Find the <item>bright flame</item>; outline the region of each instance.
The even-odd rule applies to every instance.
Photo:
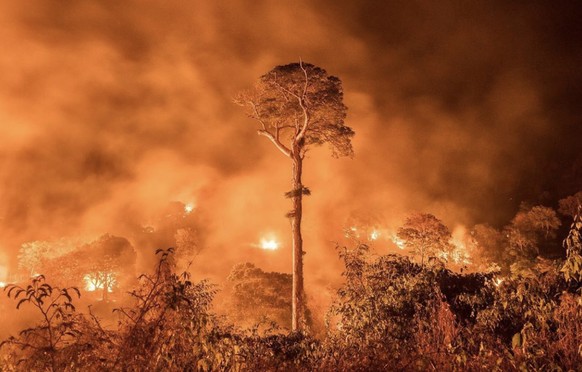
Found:
[[[265,250],[276,250],[279,248],[279,244],[276,240],[272,239],[262,239],[260,243],[260,247]]]
[[[185,203],[184,210],[186,214],[188,214],[192,213],[194,209],[195,208],[194,203],[187,203],[186,205]]]
[[[466,228],[461,225],[457,225],[453,231],[452,236],[451,242],[454,247],[453,251],[451,253],[451,257],[452,261],[458,264],[461,263],[467,265],[472,264],[471,257],[467,244],[467,236],[468,236]]]
[[[89,275],[85,275],[83,279],[84,279],[85,283],[85,289],[90,292],[95,291],[99,288],[98,287],[95,283],[91,281],[91,279]],[[102,289],[102,286],[101,287]]]
[[[380,236],[381,235],[379,231],[373,229],[369,236],[369,240],[373,241],[377,240]]]
[[[349,227],[349,228],[344,230],[345,233],[344,234],[346,238],[359,238],[360,236],[359,231],[358,233],[358,228],[354,226]]]
[[[396,235],[392,235],[391,239],[394,244],[400,249],[405,249],[405,241],[401,239],[397,236]]]
[[[0,288],[2,288],[6,287],[7,283],[3,282],[0,281]]]
[[[115,283],[115,278],[113,274],[101,273],[94,274],[87,274],[82,278],[85,282],[85,290],[91,292],[104,288],[104,283],[106,278],[108,285],[107,291],[112,293]]]
[[[501,286],[499,285],[505,280],[502,278],[495,278],[494,281],[494,285],[497,287]]]

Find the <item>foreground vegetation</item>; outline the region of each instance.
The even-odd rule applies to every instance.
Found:
[[[394,255],[374,256],[364,244],[337,249],[345,265],[344,282],[327,314],[325,336],[316,339],[308,334],[280,332],[275,326],[240,330],[209,310],[217,289],[206,281],[192,282],[187,274],[174,274],[172,249],[158,252],[159,262],[153,275],[141,275],[139,287],[131,292],[135,304],[114,310],[120,319],[115,329],[106,328],[91,311],[87,314],[77,313],[74,305],[79,293],[75,288],[54,288],[41,276],[36,276],[26,288],[11,284],[4,289],[8,297],[16,299],[18,308],[26,306],[36,308],[40,320],[38,324],[3,342],[0,351],[2,370],[44,370],[61,371],[85,369],[92,370],[214,370],[381,370],[392,369],[415,370],[579,370],[582,363],[582,221],[578,218],[574,222],[566,240],[567,258],[562,262],[538,259],[527,275],[501,276],[499,272],[461,274],[446,269],[437,259],[421,265],[403,256]]]

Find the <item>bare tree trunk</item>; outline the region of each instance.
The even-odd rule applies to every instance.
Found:
[[[301,231],[303,186],[301,181],[302,173],[302,158],[297,148],[292,157],[293,163],[293,192],[294,190],[293,201],[292,234],[293,256],[293,272],[292,295],[292,331],[303,331],[305,328],[305,308],[303,278],[303,243]]]

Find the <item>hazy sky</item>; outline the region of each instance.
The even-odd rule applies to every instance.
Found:
[[[415,1],[33,1],[0,3],[0,210],[0,249],[10,258],[24,241],[87,233],[122,233],[125,225],[146,223],[171,201],[196,202],[197,210],[207,216],[209,235],[206,259],[221,252],[230,264],[253,254],[249,245],[265,233],[287,234],[288,222],[282,217],[291,206],[282,196],[290,185],[290,163],[255,132],[255,125],[232,101],[232,97],[274,66],[304,59],[343,79],[349,124],[355,131],[355,159],[332,159],[326,148],[312,152],[305,165],[304,183],[314,192],[305,204],[306,265],[314,265],[320,255],[334,254],[332,241],[341,237],[341,227],[350,216],[371,214],[393,228],[410,211],[433,212],[450,226],[483,222],[504,224],[524,199],[553,206],[557,200],[582,188],[582,160],[580,156],[582,77],[582,7],[578,1],[489,1],[485,2]],[[270,263],[273,269],[285,270],[287,256],[280,265]],[[257,255],[256,259],[267,264],[272,258]]]

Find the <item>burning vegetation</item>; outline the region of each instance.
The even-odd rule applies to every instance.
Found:
[[[516,6],[500,0],[460,6],[451,2],[296,1],[292,2],[173,2],[56,2],[37,1],[0,3],[1,40],[6,47],[0,60],[0,229],[0,371],[371,371],[410,370],[575,371],[582,365],[582,184],[580,73],[581,7],[533,2]],[[279,65],[292,56],[298,61]]]
[[[293,190],[287,193],[295,208],[286,216],[291,219],[293,273],[267,272],[250,262],[234,264],[221,291],[207,279],[195,280],[191,278],[203,245],[198,205],[174,201],[161,211],[161,216],[133,229],[131,240],[106,234],[98,238],[63,238],[52,241],[33,241],[22,244],[18,258],[18,270],[10,282],[0,282],[8,298],[16,300],[16,311],[26,307],[36,312],[37,320],[17,336],[10,336],[1,344],[0,355],[7,369],[62,370],[83,368],[122,370],[292,370],[481,369],[574,369],[582,362],[582,228],[579,193],[558,202],[565,220],[574,218],[560,255],[554,257],[561,220],[551,207],[523,204],[513,219],[501,230],[484,224],[469,229],[458,224],[452,231],[435,214],[411,213],[398,228],[372,215],[349,217],[343,230],[344,244],[337,243],[337,253],[343,265],[343,280],[326,289],[330,299],[323,310],[309,305],[322,297],[312,290],[304,291],[301,225],[302,197],[311,193],[301,182],[301,168],[307,144],[318,145],[330,140],[336,151],[350,152],[351,129],[342,125],[345,108],[341,102],[341,82],[315,66],[301,63],[279,67],[264,77],[257,97],[245,94],[253,118],[260,122],[259,134],[267,137],[285,155],[293,160]],[[263,235],[254,247],[277,254],[285,249],[273,233]],[[135,246],[172,245],[172,249],[157,249],[154,257],[138,253]],[[137,276],[137,260],[153,259],[152,271]],[[327,120],[340,120],[338,127],[326,127]],[[289,122],[277,120],[282,116],[295,118]],[[117,324],[111,324],[112,314],[117,314]],[[339,112],[328,113],[326,104]],[[1,277],[8,277],[2,265]],[[570,205],[578,203],[576,213]]]

